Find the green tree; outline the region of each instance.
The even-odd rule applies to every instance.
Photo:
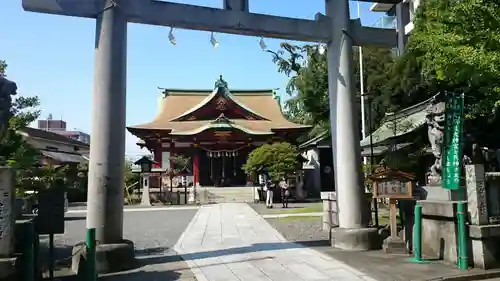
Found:
[[[499,148],[498,141],[500,133],[497,129],[500,124],[499,114],[500,98],[500,43],[500,2],[481,0],[476,1],[432,0],[422,1],[419,8],[406,53],[398,59],[390,73],[393,78],[386,85],[383,91],[386,98],[395,107],[405,107],[427,98],[439,92],[447,91],[454,92],[463,92],[466,96],[466,131],[473,136],[480,145]]]
[[[285,103],[285,112],[288,118],[296,122],[313,125],[310,136],[314,136],[329,129],[328,72],[326,52],[321,54],[317,45],[309,45],[299,46],[282,42],[280,51],[267,51],[272,54],[273,62],[277,65],[278,71],[290,77],[286,90],[290,97]],[[391,50],[372,47],[364,47],[363,52],[363,62],[365,94],[369,94],[374,98],[371,98],[372,117],[375,123],[382,118],[386,111],[387,102],[380,98],[381,86],[385,84],[388,79],[387,71],[393,66],[394,54]],[[360,107],[361,86],[358,48],[354,47],[354,77],[356,85],[356,103],[359,111]],[[365,114],[367,119],[369,114]]]
[[[246,162],[242,167],[245,172],[249,175],[255,175],[262,167],[266,167],[272,180],[277,181],[288,173],[296,171],[298,168],[299,163],[298,159],[299,153],[296,147],[286,142],[275,142],[277,143],[263,145],[255,149],[250,153]]]
[[[173,184],[173,180],[184,168],[188,166],[190,162],[190,158],[184,155],[178,154],[171,156],[171,158],[173,165],[167,172],[167,174],[170,180],[170,188],[172,192]]]
[[[5,76],[7,65],[6,61],[4,60],[0,60],[0,76]]]
[[[128,159],[125,159],[124,172],[125,186],[126,188],[131,186],[139,182],[140,178],[140,174],[136,172],[133,171],[134,162]]]
[[[140,173],[134,172],[133,170],[134,162],[129,159],[125,159],[124,170],[124,179],[125,183],[124,186],[125,190],[124,191],[124,195],[127,203],[129,204],[133,202],[131,195],[135,187],[136,189],[139,185],[140,177]]]
[[[58,171],[50,169],[43,170],[38,166],[39,153],[25,141],[19,131],[21,131],[38,118],[40,111],[36,109],[39,105],[39,99],[36,97],[26,97],[18,96],[12,101],[11,116],[9,119],[9,124],[6,138],[0,143],[0,152],[7,164],[13,167],[16,174],[15,179],[15,184],[18,192],[23,193],[24,190],[36,190],[44,186],[46,178],[52,178],[57,176]],[[6,76],[7,63],[4,61],[0,61],[0,75]]]

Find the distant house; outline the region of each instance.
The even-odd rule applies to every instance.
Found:
[[[58,165],[72,163],[84,163],[88,162],[89,153],[90,149],[90,145],[86,143],[55,133],[48,131],[27,127],[17,132],[24,137],[25,141],[36,149],[40,151],[42,157],[41,160],[42,164],[49,164]]]
[[[38,129],[55,133],[89,144],[90,142],[90,135],[81,131],[75,130],[67,130],[67,125],[65,121],[61,119],[57,120],[52,118],[52,114],[48,114],[50,115],[45,119],[38,120]]]

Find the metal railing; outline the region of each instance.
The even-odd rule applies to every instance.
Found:
[[[392,16],[384,15],[386,16],[382,16],[373,26],[373,27],[390,29],[395,28],[396,28],[396,16]]]

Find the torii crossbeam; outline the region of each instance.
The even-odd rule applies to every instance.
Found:
[[[361,26],[360,20],[350,20],[348,0],[325,0],[326,16],[318,13],[315,20],[297,19],[259,14],[249,12],[248,0],[224,0],[224,9],[211,8],[152,0],[21,0],[25,11],[96,19],[95,68],[94,79],[92,136],[90,158],[87,215],[87,227],[97,229],[97,235],[106,263],[99,266],[101,272],[112,271],[117,251],[124,253],[131,249],[133,258],[133,246],[123,241],[123,195],[124,185],[123,172],[125,147],[126,69],[126,48],[127,22],[245,35],[304,41],[327,43],[332,145],[334,155],[340,229],[349,229],[345,236],[357,236],[356,246],[350,245],[346,239],[338,239],[342,244],[335,245],[347,249],[360,249],[360,237],[369,236],[367,210],[361,171],[358,122],[358,117],[354,109],[354,87],[352,63],[352,46],[376,45],[395,48],[397,35],[395,29],[380,29]],[[399,0],[386,0],[381,2],[397,3]]]

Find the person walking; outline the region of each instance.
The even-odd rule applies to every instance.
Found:
[[[264,186],[266,193],[266,207],[269,208],[273,208],[273,199],[275,186],[270,179],[266,183],[265,188]]]
[[[290,195],[289,186],[284,177],[283,177],[279,184],[279,185],[281,192],[281,196],[283,208],[288,208],[288,200]]]

